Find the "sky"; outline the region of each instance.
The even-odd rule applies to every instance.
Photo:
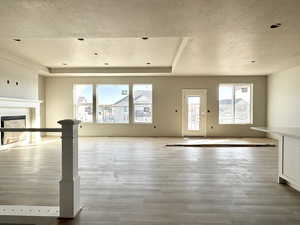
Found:
[[[219,98],[220,100],[227,99],[232,99],[232,87],[228,86],[220,86],[219,91]]]
[[[76,98],[81,97],[79,96],[84,96],[90,104],[92,101],[93,86],[91,85],[76,85],[75,88]],[[75,102],[77,102],[76,100]]]
[[[97,98],[98,104],[105,105],[111,104],[115,103],[120,100],[127,96],[129,93],[129,89],[128,85],[97,85],[96,90],[97,95],[99,98],[98,100]]]
[[[99,96],[99,101],[103,104],[112,104],[120,100],[126,96],[129,92],[129,86],[127,85],[97,85],[96,92],[97,92],[97,96]],[[82,96],[83,96],[89,101],[87,102],[92,102],[93,90],[93,86],[91,85],[77,85],[75,86],[77,97]],[[227,86],[223,85],[225,86],[220,86],[219,91],[219,98],[220,100],[225,99],[231,99],[232,97],[232,88],[231,86]],[[138,90],[150,90],[152,89],[152,85],[144,85],[140,84],[142,85],[134,85],[133,87],[133,91]],[[239,91],[236,92],[237,97],[242,98],[246,100],[249,99],[249,93],[244,93],[239,90]]]
[[[200,102],[200,97],[196,96],[189,96],[188,99],[188,104],[199,104]]]
[[[110,104],[112,104],[122,99],[129,94],[129,85],[97,85],[96,88],[96,93],[99,99],[98,98],[98,103],[105,105]],[[86,98],[88,102],[92,102],[93,94],[93,86],[91,85],[80,85],[80,84],[75,86],[76,99],[77,98],[81,96],[82,96]],[[146,85],[140,84],[142,85],[133,85],[133,91],[140,90],[152,90],[152,85]]]
[[[227,99],[232,99],[233,95],[232,90],[232,86],[228,86],[222,85],[224,86],[220,86],[219,91],[219,98],[220,100]],[[251,93],[247,92],[242,92],[240,88],[239,90],[236,90],[235,95],[236,93],[236,98],[241,98],[247,101],[248,101],[250,96],[249,94]]]

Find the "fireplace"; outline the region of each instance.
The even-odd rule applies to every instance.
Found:
[[[2,116],[1,119],[1,128],[26,128],[26,116],[24,115],[20,115],[22,116]],[[26,137],[25,133],[21,132],[1,132],[1,145],[4,145],[22,141],[26,139]]]

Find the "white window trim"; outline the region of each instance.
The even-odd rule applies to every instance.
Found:
[[[94,123],[102,125],[129,125],[131,121],[130,105],[130,98],[131,100],[130,91],[131,93],[130,86],[132,86],[128,83],[110,83],[101,83],[103,84],[96,83],[98,84],[94,84],[95,102],[95,109],[94,116],[95,118]],[[128,122],[120,123],[110,123],[112,122],[106,123],[98,122],[97,117],[97,86],[102,86],[100,85],[104,86],[109,85],[127,85],[128,87],[128,95],[129,99],[128,106]]]
[[[133,83],[131,86],[131,93],[132,95],[130,99],[131,99],[132,103],[131,109],[129,110],[131,110],[132,118],[132,124],[143,125],[153,125],[154,123],[154,90],[153,92],[154,88],[154,85],[151,83]],[[135,85],[152,85],[152,100],[151,104],[152,108],[152,113],[151,122],[136,122],[135,119],[135,106],[133,96],[133,86]]]
[[[92,111],[93,115],[92,120],[91,122],[82,122],[82,124],[97,124],[102,126],[102,125],[106,126],[107,125],[132,125],[153,125],[155,120],[154,105],[154,85],[151,83],[99,83],[73,83],[73,100],[72,98],[73,106],[73,117],[75,120],[76,116],[76,105],[74,99],[75,101],[75,86],[78,85],[92,85],[93,89],[93,94]],[[97,95],[96,90],[98,85],[128,85],[129,89],[129,119],[127,123],[101,123],[97,121]],[[134,117],[134,112],[133,91],[133,86],[136,85],[152,85],[152,115],[151,122],[135,122]]]
[[[254,93],[253,88],[254,90],[253,85],[254,87],[253,83],[220,83],[218,87],[218,124],[223,125],[252,125],[253,123],[253,91]],[[220,120],[220,115],[219,107],[220,105],[219,100],[220,102],[219,96],[220,98],[219,94],[220,86],[240,86],[246,85],[250,85],[250,121],[249,123],[221,123]],[[235,101],[232,102],[234,102],[233,107],[234,117],[235,119]],[[233,88],[233,101],[235,98],[235,88]]]

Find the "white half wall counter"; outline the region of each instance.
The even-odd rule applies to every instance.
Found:
[[[278,170],[279,168],[278,175],[278,183],[283,184],[287,184],[300,192],[300,127],[251,127],[251,129],[268,133],[275,134],[280,136],[278,147],[278,165],[279,163]]]

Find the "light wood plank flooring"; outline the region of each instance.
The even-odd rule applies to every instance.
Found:
[[[273,147],[267,148],[213,148],[179,147],[166,148],[165,144],[172,142],[176,143],[182,140],[178,138],[80,138],[79,160],[81,181],[81,201],[84,208],[79,217],[73,221],[50,221],[54,224],[115,225],[193,225],[202,224],[219,225],[223,224],[244,225],[277,225],[300,225],[300,194],[287,186],[277,184],[277,149]],[[58,205],[58,184],[60,173],[60,160],[61,148],[59,139],[47,139],[45,143],[39,146],[20,147],[15,149],[0,152],[0,204],[37,205],[43,205],[54,206]]]

